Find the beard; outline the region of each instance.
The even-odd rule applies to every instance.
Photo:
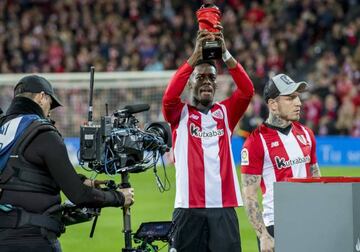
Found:
[[[199,99],[199,97],[195,96],[193,96],[193,102],[196,106],[196,104],[200,104],[206,107],[212,104],[213,100],[211,99],[207,99],[205,98]]]
[[[212,105],[212,100],[208,99],[203,99],[199,101],[200,103],[201,104],[206,107],[210,105],[211,103]]]

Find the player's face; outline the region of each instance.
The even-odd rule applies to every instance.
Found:
[[[280,96],[275,99],[277,104],[277,112],[280,117],[281,118],[287,121],[298,121],[300,118],[301,106],[302,104],[299,95],[301,94],[297,92],[295,92],[292,94],[284,96]]]
[[[216,68],[208,64],[202,64],[197,66],[196,66],[194,70],[193,87],[193,96],[202,104],[206,106],[212,103],[213,101],[216,88]]]

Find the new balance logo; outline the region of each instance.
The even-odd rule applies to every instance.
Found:
[[[279,146],[279,142],[277,141],[271,143],[271,148],[278,147]]]
[[[190,117],[191,118],[195,120],[198,120],[199,118],[199,116],[194,114],[191,114]]]
[[[299,157],[295,159],[291,160],[285,160],[285,158],[277,156],[275,156],[275,161],[277,168],[277,169],[281,169],[288,168],[294,165],[304,163],[309,163],[310,161],[310,156],[308,155],[304,157]]]
[[[190,134],[195,137],[199,138],[203,138],[216,137],[224,135],[224,130],[222,129],[213,130],[209,131],[201,131],[200,128],[195,125],[196,124],[191,123],[190,126]]]

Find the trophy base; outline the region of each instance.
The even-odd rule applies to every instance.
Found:
[[[220,59],[222,56],[222,50],[221,45],[219,41],[205,41],[203,44],[202,55],[204,60]]]

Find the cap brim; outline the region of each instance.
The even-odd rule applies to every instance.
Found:
[[[50,109],[51,110],[57,107],[62,106],[63,106],[62,104],[56,96],[52,95],[49,96],[52,98],[52,101]]]
[[[289,85],[289,87],[284,91],[279,94],[281,95],[289,95],[295,92],[303,92],[307,89],[308,85],[306,82],[302,81],[302,82],[295,83],[294,85]]]

